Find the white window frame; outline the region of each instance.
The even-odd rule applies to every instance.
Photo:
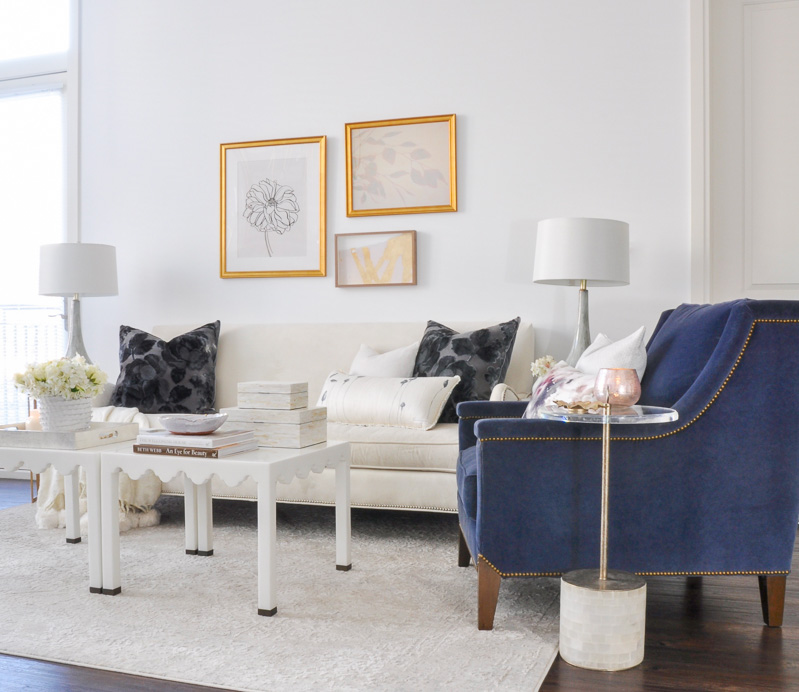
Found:
[[[78,243],[80,236],[80,66],[81,0],[70,0],[70,40],[67,52],[58,54],[0,62],[0,97],[39,91],[44,87],[50,86],[62,88],[65,106],[63,113],[66,143],[64,155],[65,179],[65,241]]]
[[[64,167],[64,205],[63,216],[64,241],[69,242],[80,242],[80,78],[81,68],[80,47],[81,25],[81,0],[69,0],[70,37],[68,50],[64,53],[13,60],[0,61],[0,98],[19,94],[32,93],[53,89],[61,90],[63,99]],[[0,471],[0,477],[9,477],[4,472]],[[65,303],[62,312],[66,314]]]

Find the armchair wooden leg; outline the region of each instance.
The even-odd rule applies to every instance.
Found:
[[[770,627],[782,627],[786,586],[786,575],[758,575],[758,579],[760,592],[762,611],[765,624]]]
[[[470,565],[471,557],[469,549],[462,531],[459,526],[458,555],[458,566],[463,567],[467,567]]]
[[[492,630],[495,613],[501,580],[500,576],[487,561],[480,557],[477,562],[478,580],[478,630]]]

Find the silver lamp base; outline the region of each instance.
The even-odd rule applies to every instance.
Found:
[[[588,302],[588,289],[581,285],[578,298],[578,311],[577,328],[571,351],[567,357],[566,361],[569,366],[574,367],[582,354],[590,343],[589,317]]]
[[[83,356],[88,364],[92,362],[87,353],[82,337],[80,303],[79,296],[76,294],[70,301],[68,311],[68,342],[65,357],[72,358],[77,355]]]

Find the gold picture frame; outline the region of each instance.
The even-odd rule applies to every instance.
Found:
[[[220,144],[220,277],[225,278],[294,277],[326,276],[326,136]]]
[[[346,153],[346,189],[348,217],[457,211],[456,115],[445,115],[351,123],[345,125]]]
[[[416,285],[417,280],[416,266],[416,230],[335,234],[335,287],[393,286]]]

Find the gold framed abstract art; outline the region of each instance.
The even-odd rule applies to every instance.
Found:
[[[335,238],[335,259],[336,263],[335,286],[342,287],[385,286],[416,285],[416,230],[397,231],[337,234]]]
[[[220,276],[227,278],[326,276],[326,136],[220,144],[220,221]]]
[[[456,138],[455,114],[446,115],[353,123],[345,124],[346,154],[347,217],[457,211]]]

